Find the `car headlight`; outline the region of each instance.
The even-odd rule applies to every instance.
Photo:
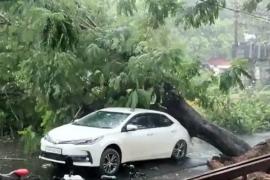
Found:
[[[58,142],[58,144],[67,144],[82,145],[90,145],[95,143],[99,141],[104,137],[102,136],[97,138],[91,139],[84,139],[78,140],[62,141]]]
[[[49,142],[53,143],[53,141],[51,137],[50,137],[48,133],[44,136],[44,139]]]

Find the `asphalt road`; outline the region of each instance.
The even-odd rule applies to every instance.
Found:
[[[180,162],[175,162],[169,159],[158,160],[137,162],[131,164],[135,165],[136,170],[146,175],[145,179],[155,180],[178,179],[185,179],[202,173],[208,171],[206,164],[207,160],[211,159],[212,155],[218,155],[220,152],[216,149],[208,144],[202,141],[197,139],[192,139],[192,147],[189,152],[186,159]],[[33,174],[38,175],[44,180],[52,180],[52,177],[55,176],[61,177],[65,172],[65,170],[54,167],[48,163],[39,160],[37,156],[31,157],[23,154],[21,145],[17,143],[3,142],[0,141],[0,172],[8,172],[15,169],[20,168],[27,168],[31,170]],[[89,180],[100,179],[97,173],[97,169],[93,168],[80,168],[75,170],[75,173],[84,176],[85,179]],[[270,137],[270,132],[266,133],[262,133],[249,136],[243,136],[241,137],[249,143],[249,144],[254,145]],[[128,179],[129,175],[127,168],[121,168],[119,173],[117,177],[119,180]]]

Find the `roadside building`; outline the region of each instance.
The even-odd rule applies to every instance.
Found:
[[[224,58],[218,57],[220,58],[212,58],[208,60],[207,65],[209,69],[210,69],[217,75],[225,71],[231,67],[231,62],[228,60]]]
[[[262,84],[270,84],[270,43],[262,43],[253,41],[249,41],[247,42],[243,42],[239,43],[237,47],[233,46],[233,52],[234,58],[244,58],[249,60],[251,74],[252,74],[254,79]]]

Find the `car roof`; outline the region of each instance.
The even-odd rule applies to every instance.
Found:
[[[135,115],[135,114],[146,113],[154,113],[165,114],[165,113],[158,111],[146,109],[134,108],[136,109],[124,107],[109,107],[111,108],[105,108],[100,110],[102,111],[117,112],[132,114]]]

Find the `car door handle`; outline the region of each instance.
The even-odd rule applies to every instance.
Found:
[[[147,136],[153,136],[155,134],[151,133],[147,133]]]
[[[171,133],[176,133],[178,131],[176,130],[171,130]]]

